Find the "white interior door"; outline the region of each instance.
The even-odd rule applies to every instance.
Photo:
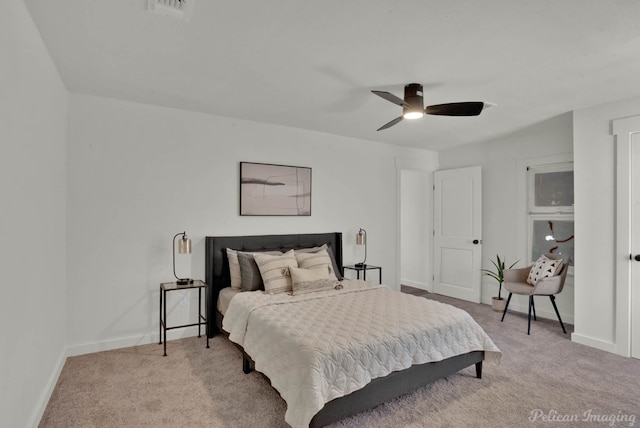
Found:
[[[480,303],[481,260],[482,224],[481,166],[439,171],[434,172],[434,292],[445,295],[470,301]]]
[[[630,286],[631,298],[631,356],[635,358],[640,358],[640,133],[631,134],[631,204],[631,252],[630,256],[631,270]]]

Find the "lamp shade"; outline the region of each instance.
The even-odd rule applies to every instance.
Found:
[[[192,250],[191,243],[192,245],[191,239],[187,238],[186,234],[179,240],[178,247],[178,252],[181,254],[191,254]]]
[[[356,245],[366,245],[366,232],[364,229],[360,228],[360,229],[356,236]]]

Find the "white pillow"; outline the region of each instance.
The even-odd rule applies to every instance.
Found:
[[[298,267],[295,255],[293,250],[290,250],[280,256],[254,253],[254,259],[260,271],[263,280],[265,291],[270,294],[279,294],[292,292],[292,284],[290,270],[291,267]]]
[[[533,265],[531,269],[527,279],[527,283],[535,286],[537,282],[544,278],[551,277],[557,275],[560,271],[563,264],[563,260],[561,259],[554,260],[547,257],[545,255],[541,255],[538,259]]]
[[[333,267],[330,257],[325,247],[316,252],[302,252],[296,251],[295,256],[299,267],[305,269],[316,270],[320,270],[325,273],[325,278],[337,279]]]
[[[241,272],[237,252],[238,251],[228,248],[226,250],[229,265],[230,275],[231,288],[237,290],[241,289]]]

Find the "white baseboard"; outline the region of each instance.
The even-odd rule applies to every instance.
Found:
[[[433,292],[433,289],[432,284],[428,283],[423,283],[405,279],[401,279],[401,284],[404,285],[423,290],[430,292]]]
[[[40,423],[52,394],[59,378],[67,357],[66,348],[61,351],[52,373],[48,380],[44,389],[39,398],[35,409],[32,414],[30,422],[28,425],[32,427],[37,428]]]
[[[576,343],[584,345],[612,353],[616,353],[616,347],[615,343],[605,341],[580,334],[574,332],[571,336],[571,340]]]
[[[142,337],[138,336],[134,337],[114,339],[100,342],[93,342],[74,345],[70,345],[68,348],[68,356],[75,356],[111,350],[116,349],[129,347],[152,343],[152,335],[146,335]]]
[[[94,342],[69,346],[67,349],[67,356],[75,356],[105,351],[154,343],[159,343],[159,336],[154,333],[141,336],[134,336],[114,339],[98,342]],[[172,330],[167,332],[168,340],[197,336],[198,331],[197,327],[187,327],[180,329]],[[204,337],[205,329],[203,325],[201,333]]]

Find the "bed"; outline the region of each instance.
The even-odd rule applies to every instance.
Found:
[[[482,378],[482,365],[487,349],[491,355],[500,352],[488,338],[491,346],[467,351],[432,362],[414,364],[400,370],[394,370],[380,377],[375,377],[363,386],[357,385],[356,389],[344,395],[326,401],[313,416],[308,425],[312,427],[324,426],[341,419],[368,409],[414,390],[438,379],[446,377],[474,364],[477,378]],[[226,248],[230,248],[242,251],[284,251],[326,246],[333,255],[336,273],[339,277],[343,274],[342,253],[342,233],[325,233],[319,234],[262,235],[256,236],[206,237],[205,248],[207,332],[209,338],[221,333],[231,336],[222,329],[223,315],[218,309],[218,295],[231,284]],[[390,293],[401,294],[392,291],[353,281],[343,281],[347,289],[336,292],[341,294],[340,299],[379,294]],[[254,360],[259,361],[257,354],[262,345],[257,345],[249,352],[245,351],[242,340],[232,338],[243,354],[243,371],[248,374],[255,366]],[[328,299],[314,296],[298,296],[304,305],[316,304],[308,301],[323,301]],[[285,391],[279,387],[279,379],[269,379],[287,402]],[[306,426],[308,418],[295,419],[294,426]],[[334,303],[330,303],[325,309],[329,311]],[[243,297],[251,297],[249,293],[243,293]],[[287,417],[292,410],[288,406]],[[415,298],[422,301],[427,299]]]

